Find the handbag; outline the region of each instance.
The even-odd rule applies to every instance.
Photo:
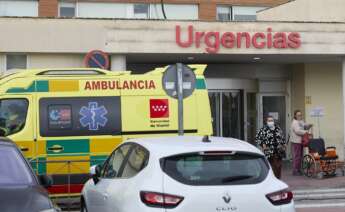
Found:
[[[302,142],[301,142],[303,146],[304,147],[308,147],[310,140],[311,139],[313,138],[313,134],[308,132],[306,132],[302,137]]]

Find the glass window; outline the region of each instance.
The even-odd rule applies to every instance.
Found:
[[[256,21],[256,13],[261,10],[265,9],[265,7],[244,6],[243,6],[234,6],[232,7],[233,11],[233,20],[238,21]]]
[[[164,9],[166,16],[167,19],[176,20],[198,20],[199,16],[199,9],[197,4],[164,4]],[[159,2],[159,4],[150,4],[149,13],[150,11],[150,19],[164,19],[163,13],[162,10],[162,6]]]
[[[126,163],[121,177],[126,178],[132,177],[138,173],[146,166],[148,157],[147,152],[143,148],[139,146],[135,146],[130,155]]]
[[[26,69],[27,67],[27,55],[23,54],[10,54],[6,55],[6,70],[15,69]]]
[[[52,98],[42,98],[39,102],[40,110],[39,108],[40,118],[40,133],[42,137],[69,136],[105,135],[115,135],[121,133],[121,121],[120,100],[120,96],[111,96],[109,97],[74,97]]]
[[[112,154],[105,164],[101,174],[102,177],[107,178],[113,178],[118,177],[119,173],[120,173],[120,169],[123,163],[125,158],[128,153],[130,148],[131,148],[131,145],[123,145],[116,149]]]
[[[164,172],[174,179],[182,183],[190,185],[226,185],[249,184],[255,184],[263,181],[268,174],[269,168],[263,156],[249,153],[231,153],[231,152],[222,154],[218,153],[216,154],[208,153],[198,153],[186,154],[165,158],[163,164],[162,168]]]
[[[232,19],[232,7],[230,6],[217,6],[217,20],[220,21],[231,21]]]
[[[134,4],[133,9],[134,7],[133,15],[134,13],[134,18],[141,18],[145,19],[149,18],[149,4]]]
[[[38,15],[38,2],[40,1],[34,0],[29,1],[27,0],[0,0],[0,16],[9,16],[28,17],[37,17]]]
[[[27,185],[32,184],[35,182],[32,174],[29,168],[19,153],[14,147],[8,146],[0,146],[0,185]]]
[[[71,2],[60,2],[59,5],[59,16],[62,17],[75,17],[76,13],[76,7],[75,3]]]
[[[0,100],[0,126],[1,134],[5,134],[3,135],[6,136],[16,133],[20,131],[24,128],[25,125],[28,108],[28,101],[25,99],[3,99],[5,100]]]

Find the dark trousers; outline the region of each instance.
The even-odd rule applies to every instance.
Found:
[[[273,170],[274,174],[276,177],[276,178],[280,179],[281,177],[282,161],[282,159],[278,157],[274,156],[270,158],[269,161]]]
[[[303,153],[303,148],[302,144],[296,143],[292,143],[292,147],[293,165],[293,174],[299,173],[301,170],[301,165]]]

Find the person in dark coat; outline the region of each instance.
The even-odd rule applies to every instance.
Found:
[[[276,177],[279,179],[281,178],[282,160],[285,155],[286,147],[286,143],[282,130],[277,124],[276,125],[272,116],[268,116],[266,119],[266,123],[258,132],[256,136],[256,141],[257,145],[261,148],[269,162],[270,162],[271,166]]]

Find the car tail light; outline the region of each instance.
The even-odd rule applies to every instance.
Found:
[[[290,203],[293,198],[293,193],[291,191],[287,190],[282,190],[280,191],[268,194],[266,196],[270,202],[274,205],[281,205]]]
[[[141,194],[140,195],[142,202],[148,206],[154,207],[169,208],[174,208],[180,204],[184,198],[183,197],[169,194],[160,193],[154,192],[149,192],[143,191],[139,193]]]

